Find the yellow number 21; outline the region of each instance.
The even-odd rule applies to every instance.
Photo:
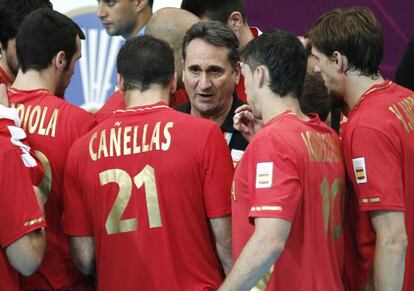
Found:
[[[137,230],[138,223],[136,218],[122,219],[121,218],[130,200],[132,193],[132,180],[129,174],[125,171],[121,169],[109,169],[99,174],[100,184],[103,186],[109,183],[117,183],[119,187],[119,192],[106,220],[105,227],[108,234],[112,234],[133,231]],[[146,165],[143,170],[133,178],[135,185],[138,189],[144,186],[149,224],[149,228],[161,227],[162,225],[159,207],[157,190],[154,170],[151,166]]]

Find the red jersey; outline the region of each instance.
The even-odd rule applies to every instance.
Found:
[[[113,95],[109,97],[105,104],[94,114],[94,116],[97,122],[100,123],[106,119],[111,116],[114,111],[120,109],[124,109],[126,108],[125,101],[123,94],[118,90],[119,91],[115,91]]]
[[[10,77],[2,67],[0,67],[0,84],[5,84],[6,86],[10,86],[13,82],[12,78]]]
[[[30,143],[33,147],[45,170],[45,177],[39,187],[44,196],[46,218],[48,222],[47,245],[44,259],[38,271],[32,276],[23,278],[23,286],[29,288],[49,289],[65,288],[69,287],[79,280],[80,274],[73,264],[69,253],[68,242],[62,228],[63,197],[62,199],[64,170],[67,154],[74,141],[87,132],[95,125],[95,121],[89,113],[54,96],[47,89],[42,89],[26,91],[10,88],[8,94],[11,106],[18,109],[22,127],[26,131]]]
[[[29,172],[32,181],[32,185],[38,185],[44,177],[44,170],[40,162],[36,157],[33,150],[29,145],[25,133],[20,127],[21,122],[16,109],[12,108],[8,108],[0,105],[0,136],[6,137],[8,139],[16,146],[20,148],[21,152],[21,156],[23,161]]]
[[[223,278],[208,219],[231,215],[230,194],[233,168],[228,148],[218,127],[210,121],[177,112],[161,102],[155,104],[118,111],[77,142],[71,150],[66,169],[64,223],[66,233],[71,236],[93,236],[95,240],[98,290],[214,290],[219,287]]]
[[[351,181],[354,190],[349,200],[349,224],[353,241],[347,245],[357,247],[350,250],[346,257],[346,267],[347,281],[350,285],[350,290],[373,287],[373,267],[376,236],[370,222],[369,211],[385,210],[405,212],[406,228],[408,243],[406,255],[404,290],[409,291],[414,290],[414,279],[412,275],[414,271],[414,217],[414,173],[412,168],[414,164],[414,93],[408,89],[386,80],[384,83],[371,87],[361,98],[358,104],[353,108],[348,117],[348,121],[343,126],[343,138],[344,156],[348,175]]]
[[[123,95],[120,91],[116,91],[106,102],[94,115],[95,119],[99,123],[111,116],[114,111],[120,109],[122,110],[126,108],[125,100]],[[172,107],[188,102],[189,100],[188,96],[185,89],[178,89],[175,93],[171,101],[170,107]]]
[[[253,137],[236,169],[232,208],[233,217],[233,254],[235,260],[254,231],[253,218],[280,218],[292,222],[290,233],[284,250],[275,264],[274,269],[266,290],[316,290],[321,291],[343,290],[341,279],[343,260],[342,208],[344,199],[343,191],[345,171],[338,137],[335,132],[319,120],[316,115],[307,122],[299,120],[292,112],[288,111],[271,120]]]
[[[29,177],[22,161],[20,149],[13,146],[8,138],[0,136],[0,187],[1,191],[0,198],[0,203],[1,207],[0,216],[1,225],[0,230],[0,243],[1,247],[0,262],[0,290],[20,290],[17,271],[9,264],[7,256],[5,252],[5,248],[28,233],[45,226],[45,220],[39,206]]]

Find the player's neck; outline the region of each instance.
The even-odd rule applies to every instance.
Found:
[[[0,60],[0,66],[10,79],[13,80],[17,77],[16,76],[11,70],[9,67],[5,58],[1,57]]]
[[[374,85],[383,83],[384,81],[383,77],[379,74],[378,77],[373,77],[361,76],[359,72],[350,72],[345,82],[344,91],[344,97],[345,101],[351,110],[358,102],[362,96],[368,89]]]
[[[250,41],[254,39],[254,36],[251,31],[248,25],[246,23],[243,27],[243,29],[241,30],[239,42],[240,42],[240,47],[242,48],[247,45]]]
[[[127,108],[135,107],[140,106],[145,106],[160,102],[164,102],[168,105],[170,96],[169,88],[162,88],[158,85],[153,85],[152,87],[142,92],[136,89],[132,90],[128,90],[124,92],[125,96],[125,100]]]
[[[21,90],[27,90],[46,89],[55,95],[56,85],[56,81],[54,77],[50,73],[48,69],[44,70],[40,71],[33,70],[29,70],[24,73],[20,70],[19,71],[13,84],[12,83],[12,87]]]
[[[129,35],[125,36],[124,37],[124,38],[129,39],[138,35],[138,34],[141,30],[147,23],[151,17],[152,14],[151,9],[147,9],[147,8],[143,10],[138,17],[137,25],[134,28]]]
[[[262,111],[262,119],[264,124],[270,121],[270,120],[287,111],[291,111],[294,114],[300,119],[306,121],[311,119],[303,113],[300,108],[299,100],[291,96],[286,96],[282,98],[278,96],[273,95],[273,96],[268,95],[267,97],[261,105]]]

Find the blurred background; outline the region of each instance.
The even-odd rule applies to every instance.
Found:
[[[412,22],[414,7],[414,0],[290,0],[286,1],[278,0],[246,0],[247,18],[249,25],[258,27],[263,31],[273,28],[278,28],[290,31],[297,35],[304,35],[314,22],[325,12],[331,9],[341,7],[364,6],[370,8],[379,20],[383,27],[385,35],[385,53],[381,68],[385,77],[393,80],[396,69],[401,59],[408,42],[414,35],[414,26]],[[82,58],[78,65],[77,71],[66,94],[68,101],[81,106],[90,103],[101,104],[113,92],[115,84],[115,66],[116,54],[123,42],[122,38],[118,37],[114,38],[107,36],[95,14],[97,0],[52,0],[55,9],[72,17],[86,32],[87,38],[83,45]],[[154,0],[153,12],[163,7],[179,7],[182,0]]]

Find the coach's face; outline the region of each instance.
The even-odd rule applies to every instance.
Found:
[[[237,67],[234,69],[228,58],[228,48],[215,46],[200,38],[196,38],[190,42],[186,48],[186,59],[184,60],[183,81],[191,103],[191,113],[196,115],[207,116],[219,116],[227,110],[232,103],[233,94],[235,87],[239,80],[241,70]]]
[[[125,38],[129,38],[131,33],[137,25],[137,17],[135,13],[136,4],[136,0],[98,0],[97,16],[99,17],[108,34],[113,36],[117,35],[121,35]]]

